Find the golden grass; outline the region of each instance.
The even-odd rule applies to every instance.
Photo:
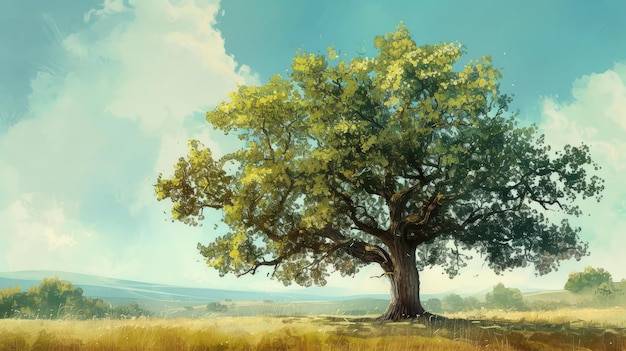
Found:
[[[512,321],[516,328],[498,325],[470,327],[465,323],[429,324],[410,322],[380,323],[349,318],[316,316],[298,317],[231,317],[204,319],[93,320],[87,321],[0,320],[0,351],[41,351],[45,350],[72,351],[152,350],[156,351],[189,350],[312,350],[319,351],[342,350],[356,351],[367,350],[385,351],[416,350],[448,351],[491,350],[507,351],[518,350],[626,350],[626,338],[622,330],[608,328],[607,323],[622,325],[626,324],[626,312],[617,309],[595,310],[562,310],[543,313],[533,312],[510,312],[488,311],[483,313],[482,320],[491,318]],[[553,331],[523,329],[529,323],[578,323],[582,320],[588,324],[567,330],[557,329]],[[591,325],[604,325],[604,329],[583,329]]]
[[[469,339],[469,334],[456,340],[449,338],[446,330],[434,330],[432,336],[413,335],[412,330],[417,328],[410,323],[396,323],[402,330],[392,335],[369,336],[359,331],[363,324],[347,321],[330,324],[323,322],[323,318],[308,317],[294,318],[260,317],[240,317],[240,318],[156,320],[138,320],[56,321],[0,320],[0,350],[59,350],[88,351],[111,350],[266,350],[316,350],[320,351],[341,350],[369,350],[392,351],[404,350],[463,351],[483,349],[485,345]],[[491,344],[490,350],[512,350],[503,342]]]
[[[562,309],[551,311],[503,311],[489,310],[483,311],[465,312],[448,315],[449,317],[458,318],[481,319],[519,321],[542,323],[553,323],[584,322],[588,325],[614,327],[626,327],[626,308],[622,307],[612,307],[614,308],[598,309],[587,308],[575,309]]]

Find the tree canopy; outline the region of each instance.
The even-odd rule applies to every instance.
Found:
[[[522,310],[526,309],[526,307],[520,290],[515,288],[507,288],[501,283],[494,286],[492,292],[486,294],[485,299],[486,300],[485,304],[488,308],[501,309],[509,309]]]
[[[159,175],[155,188],[158,200],[172,200],[172,218],[194,226],[202,222],[205,209],[218,209],[228,229],[198,247],[208,264],[223,274],[254,274],[261,265],[273,267],[269,275],[285,284],[324,285],[330,272],[352,275],[365,265],[377,263],[392,284],[392,300],[403,295],[418,302],[397,311],[390,318],[420,314],[418,269],[440,265],[453,277],[474,251],[496,271],[533,264],[540,275],[557,268],[559,260],[586,256],[588,246],[578,238],[579,228],[572,227],[566,219],[555,225],[543,214],[550,209],[580,216],[577,198],[600,197],[602,179],[588,173],[598,166],[591,160],[587,145],[572,146],[553,152],[534,126],[519,127],[514,114],[507,112],[511,97],[499,93],[500,74],[488,56],[462,64],[460,60],[466,49],[457,42],[418,46],[402,23],[396,31],[373,39],[377,56],[342,59],[331,46],[327,55],[298,52],[287,77],[275,75],[263,86],[240,86],[228,99],[206,114],[206,119],[215,129],[236,135],[242,142],[241,150],[218,157],[198,140],[189,140],[190,153],[178,160],[171,176]]]
[[[464,300],[459,294],[452,293],[443,297],[441,301],[442,309],[448,312],[456,313],[463,310],[465,306]]]
[[[569,274],[568,279],[563,289],[576,293],[587,292],[594,292],[599,287],[604,284],[612,285],[613,283],[611,274],[602,268],[595,268],[588,266],[581,272],[573,272]]]
[[[78,287],[74,287],[70,282],[61,280],[55,277],[53,278],[44,278],[42,282],[37,286],[33,286],[23,293],[20,287],[7,288],[0,290],[0,318],[4,318],[18,316],[21,318],[29,318],[52,319],[59,318],[71,315],[77,318],[81,317],[104,317],[106,309],[102,300],[88,298],[83,296],[83,290]]]

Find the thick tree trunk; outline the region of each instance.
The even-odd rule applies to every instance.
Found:
[[[427,314],[420,302],[420,291],[419,274],[416,267],[415,254],[415,249],[408,248],[403,245],[397,245],[392,255],[394,270],[388,274],[391,286],[391,297],[390,304],[385,312],[380,318],[384,320],[392,320],[413,319]]]

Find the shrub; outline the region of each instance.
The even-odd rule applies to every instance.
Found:
[[[468,311],[477,310],[481,308],[481,302],[475,297],[472,296],[464,298],[464,309]]]
[[[502,283],[497,284],[499,285],[494,286],[492,293],[487,293],[485,297],[486,299],[486,307],[494,309],[502,309],[509,310],[513,309],[522,311],[526,309],[521,293],[519,289],[505,287]]]
[[[211,312],[225,312],[228,310],[228,306],[226,305],[224,305],[218,302],[211,302],[207,304],[206,309]]]
[[[439,313],[443,312],[442,306],[442,302],[440,299],[436,298],[431,298],[423,302],[423,307],[428,311],[434,313]]]
[[[460,295],[452,293],[452,294],[447,295],[442,299],[441,304],[442,309],[447,312],[451,312],[453,313],[462,311],[464,308],[464,301],[463,299]]]
[[[593,292],[604,283],[612,283],[612,277],[610,273],[601,268],[593,268],[589,266],[584,269],[584,272],[573,272],[569,274],[568,279],[563,289],[576,293],[589,293]]]

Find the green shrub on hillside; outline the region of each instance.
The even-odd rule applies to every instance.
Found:
[[[128,318],[146,316],[151,316],[152,313],[142,308],[137,304],[124,305],[113,308],[100,299],[84,297],[82,288],[73,286],[72,283],[55,278],[45,278],[38,286],[34,286],[23,292],[19,286],[0,290],[0,318],[54,319],[65,318],[80,319],[103,318]]]
[[[460,295],[452,293],[452,294],[447,295],[443,298],[441,302],[441,306],[444,311],[453,313],[458,312],[464,310],[464,300]]]
[[[573,272],[569,274],[568,279],[563,289],[576,293],[591,293],[593,292],[604,283],[612,283],[612,278],[611,274],[602,268],[594,268],[588,265],[583,272]]]
[[[493,287],[493,291],[491,293],[487,293],[485,297],[486,301],[485,306],[487,308],[494,309],[515,310],[522,311],[527,309],[520,290],[518,289],[505,287],[502,283],[500,283]]]
[[[442,306],[442,302],[440,299],[436,298],[430,298],[422,303],[424,308],[429,311],[433,313],[439,313],[443,312]]]
[[[207,311],[212,312],[225,312],[228,310],[228,306],[226,305],[224,305],[218,302],[209,302],[206,307]]]

